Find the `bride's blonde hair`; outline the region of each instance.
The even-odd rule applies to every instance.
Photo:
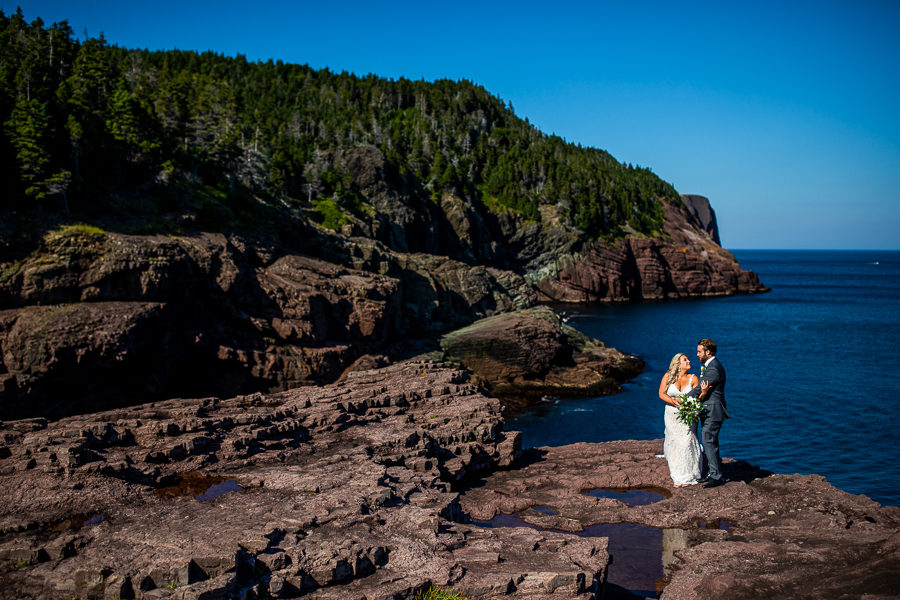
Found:
[[[670,384],[675,383],[678,379],[680,363],[680,359],[686,355],[682,353],[677,353],[671,360],[667,372],[667,385]]]

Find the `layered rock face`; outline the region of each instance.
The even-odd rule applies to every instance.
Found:
[[[359,356],[407,336],[425,336],[533,302],[533,293],[519,276],[511,272],[469,266],[443,257],[398,254],[364,242],[353,246],[360,269],[292,252],[274,244],[217,234],[185,236],[138,236],[65,231],[47,237],[42,248],[9,269],[0,285],[0,347],[3,353],[0,368],[0,415],[7,417],[38,416],[56,417],[174,396],[230,395],[257,390],[276,389],[335,379]]]
[[[27,245],[0,228],[0,365],[0,417],[62,416],[170,397],[226,396],[334,381],[353,363],[367,354],[398,356],[397,345],[415,339],[430,340],[484,318],[530,307],[541,301],[582,302],[657,299],[764,291],[755,274],[741,269],[731,254],[717,245],[686,206],[666,205],[665,234],[656,239],[631,235],[617,242],[588,241],[568,224],[559,207],[543,205],[540,221],[529,221],[511,212],[494,213],[478,202],[450,194],[429,198],[392,170],[378,148],[361,147],[336,151],[328,163],[346,173],[367,211],[349,214],[339,233],[313,225],[301,212],[260,205],[258,218],[272,224],[251,234],[196,232],[179,235],[130,235],[74,226],[62,227]],[[615,386],[588,384],[583,392],[614,391]],[[198,219],[188,213],[174,220],[190,224]],[[554,374],[541,366],[542,377]],[[518,380],[536,379],[531,372]]]
[[[525,276],[539,291],[541,299],[559,302],[582,302],[640,300],[658,300],[702,296],[717,296],[767,291],[754,272],[743,270],[730,252],[720,247],[687,211],[685,207],[666,203],[665,239],[651,238],[628,238],[613,244],[590,243],[578,251],[549,261],[540,269]]]

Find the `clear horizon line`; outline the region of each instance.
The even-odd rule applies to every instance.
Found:
[[[752,248],[750,247],[742,248],[722,247],[729,251],[804,251],[819,252],[832,251],[837,252],[841,251],[860,252],[900,252],[900,248],[762,248],[758,247]]]

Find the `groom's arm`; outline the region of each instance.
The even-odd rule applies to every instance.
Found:
[[[700,397],[702,390],[702,383],[705,379],[698,378],[697,385],[689,391],[686,395],[693,397]]]
[[[702,390],[702,382],[707,382],[709,391],[706,395],[707,399],[709,394],[722,380],[722,376],[720,370],[715,364],[711,364],[710,366],[705,368],[703,376],[698,382],[698,385],[687,393],[688,396],[693,396],[700,397]]]
[[[721,371],[717,364],[714,363],[706,369],[704,374],[704,378],[709,384],[711,388],[715,387],[721,384],[723,379]]]

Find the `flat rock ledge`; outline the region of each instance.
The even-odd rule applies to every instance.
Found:
[[[129,598],[213,599],[218,598],[409,599],[432,584],[465,590],[474,597],[555,598],[595,598],[601,589],[608,560],[607,541],[525,529],[488,529],[468,524],[452,485],[466,478],[511,465],[520,451],[520,433],[503,431],[499,400],[483,395],[463,371],[423,362],[351,373],[338,385],[227,399],[173,400],[50,422],[38,419],[5,422],[0,429],[0,528],[0,598],[124,599]]]
[[[727,485],[712,489],[671,487],[660,439],[520,450],[520,433],[504,432],[500,403],[470,381],[467,372],[428,362],[410,362],[381,369],[348,373],[340,384],[226,399],[177,399],[49,422],[43,419],[8,421],[0,425],[0,598],[123,599],[309,598],[317,600],[410,599],[430,585],[449,586],[473,598],[611,600],[623,592],[609,581],[616,565],[628,564],[628,554],[613,548],[608,537],[583,535],[591,525],[626,523],[662,530],[668,566],[661,598],[896,598],[900,587],[900,510],[837,490],[819,476],[773,475],[738,461],[726,460]],[[596,489],[637,489],[660,499],[640,506],[584,493]],[[518,517],[522,527],[486,527],[484,523],[502,513]]]
[[[852,495],[830,485],[818,475],[780,475],[762,471],[742,461],[724,459],[726,485],[708,489],[700,485],[674,489],[662,451],[662,440],[650,441],[623,441],[527,449],[516,470],[501,470],[487,477],[484,484],[461,495],[461,508],[475,519],[488,520],[500,514],[515,514],[519,520],[539,531],[553,530],[583,533],[590,525],[628,523],[662,529],[662,562],[668,564],[660,598],[682,600],[727,598],[733,600],[768,598],[863,598],[871,600],[900,597],[900,507],[882,506],[863,495]],[[657,497],[658,501],[633,506],[614,498],[589,495],[594,490],[641,490]]]

